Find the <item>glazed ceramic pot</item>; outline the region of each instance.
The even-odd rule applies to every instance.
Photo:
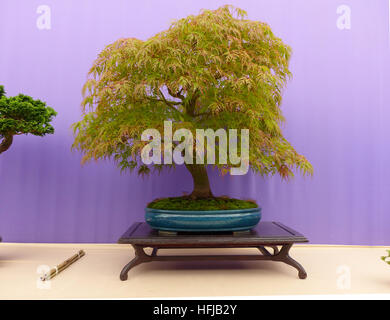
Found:
[[[197,211],[162,210],[158,209],[146,208],[145,220],[153,229],[174,232],[210,232],[243,231],[252,229],[257,225],[261,218],[261,208],[256,208],[236,210]]]

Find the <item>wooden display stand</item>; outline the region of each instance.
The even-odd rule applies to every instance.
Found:
[[[135,258],[126,265],[120,274],[121,281],[127,280],[129,270],[139,264],[154,261],[222,260],[266,260],[283,262],[297,269],[299,278],[304,280],[307,276],[304,269],[299,263],[289,256],[289,252],[294,243],[304,243],[309,241],[304,236],[278,222],[260,222],[257,227],[249,231],[245,232],[205,233],[164,233],[151,229],[147,223],[138,222],[133,224],[123,236],[119,239],[118,243],[123,244],[131,244],[135,251]],[[180,249],[205,248],[257,248],[261,253],[257,255],[211,255],[157,256],[158,249]],[[150,255],[144,252],[144,248],[154,248]],[[272,248],[272,253],[267,249]]]

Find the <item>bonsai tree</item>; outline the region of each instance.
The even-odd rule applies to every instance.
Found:
[[[153,163],[148,165],[141,161],[142,150],[149,142],[140,138],[145,129],[154,128],[164,134],[164,121],[172,121],[172,130],[186,128],[195,135],[196,128],[217,130],[221,128],[237,129],[238,151],[242,142],[242,129],[248,129],[250,148],[248,158],[251,170],[261,175],[278,174],[283,178],[292,177],[297,169],[304,174],[310,174],[313,168],[303,155],[298,154],[282,134],[281,125],[284,120],[281,110],[282,90],[291,75],[288,66],[292,49],[275,36],[267,24],[257,21],[247,20],[245,11],[229,6],[224,6],[216,10],[204,10],[197,16],[192,15],[174,22],[169,28],[145,41],[133,38],[120,39],[105,48],[98,56],[89,73],[89,77],[83,89],[83,119],[73,125],[75,136],[74,147],[83,153],[82,162],[107,158],[114,159],[122,170],[134,170],[143,175],[169,167],[175,167],[175,164]],[[201,199],[213,197],[205,164],[193,162],[185,165],[193,179],[193,189],[189,199]],[[223,175],[236,166],[231,160],[220,161],[212,165]],[[215,143],[215,154],[219,155],[220,148],[227,148],[220,143]],[[164,146],[165,155],[168,148],[176,148],[178,141]],[[209,152],[205,143],[204,152]],[[162,143],[169,143],[162,138]]]
[[[8,150],[12,144],[14,135],[31,134],[38,136],[43,136],[54,133],[54,129],[50,123],[57,113],[52,108],[47,107],[45,103],[39,100],[35,100],[29,96],[21,94],[14,97],[6,97],[5,94],[4,87],[0,85],[0,154]]]

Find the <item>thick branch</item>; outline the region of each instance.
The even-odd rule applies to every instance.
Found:
[[[12,134],[8,134],[8,135],[3,136],[3,139],[0,145],[0,154],[8,150],[12,144],[13,140],[13,136]]]
[[[162,102],[166,104],[171,110],[177,113],[182,113],[177,109],[174,107],[177,105],[181,105],[181,103],[179,102],[168,101],[165,97],[161,91],[162,90],[159,90],[160,94],[162,98],[163,99],[157,99],[152,97],[148,97],[149,100],[157,102]]]
[[[174,102],[160,99],[150,98],[148,99],[156,102],[163,102],[167,104],[169,106],[181,105],[181,103],[179,102]]]
[[[165,97],[161,90],[159,89],[160,96],[161,96],[163,100],[161,101],[165,102],[168,106],[180,105],[182,103],[180,102],[176,102],[168,101]]]
[[[180,89],[180,91],[176,93],[175,93],[170,89],[168,87],[168,92],[172,97],[181,99],[183,102],[185,99],[185,95],[184,97],[181,93],[183,89],[184,88]]]

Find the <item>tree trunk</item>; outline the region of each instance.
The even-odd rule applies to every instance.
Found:
[[[6,135],[2,137],[4,138],[0,144],[0,154],[8,150],[11,145],[12,145],[13,139],[13,135]]]
[[[190,196],[193,199],[205,198],[209,198],[213,197],[210,186],[208,175],[206,168],[206,166],[202,165],[186,164],[186,168],[188,169],[192,176],[193,180],[193,186],[194,184],[193,190]]]

